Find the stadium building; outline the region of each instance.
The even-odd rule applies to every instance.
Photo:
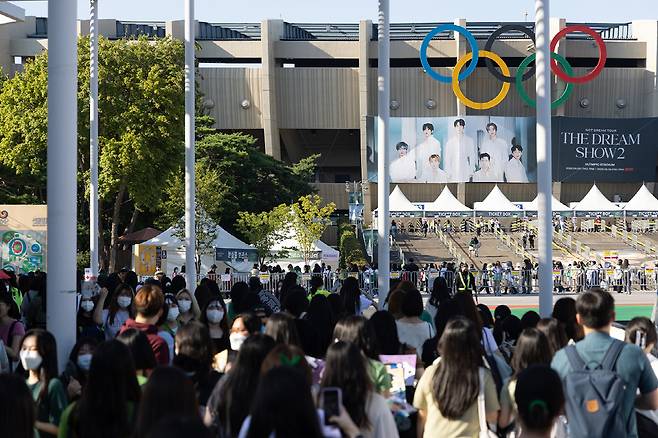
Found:
[[[223,132],[243,131],[253,135],[264,152],[278,159],[293,162],[312,154],[321,154],[315,182],[320,194],[343,210],[348,208],[347,181],[372,181],[365,195],[366,212],[376,208],[376,169],[374,127],[377,110],[377,24],[367,20],[353,23],[291,23],[280,20],[265,20],[259,23],[196,23],[200,84],[205,106]],[[653,128],[642,131],[642,139],[636,142],[644,119],[658,117],[658,21],[640,20],[627,23],[573,23],[561,18],[552,18],[551,35],[573,25],[588,25],[604,42],[607,55],[604,68],[594,80],[574,85],[566,102],[553,110],[557,126],[568,125],[570,134],[554,130],[554,150],[564,146],[567,134],[583,140],[583,135],[595,135],[604,146],[623,147],[622,171],[602,173],[601,179],[586,172],[566,172],[569,166],[554,172],[553,194],[565,204],[582,199],[595,180],[607,198],[627,201],[645,181],[654,194],[658,132]],[[400,142],[406,143],[409,151],[418,151],[414,164],[417,174],[396,181],[410,201],[432,202],[447,182],[459,200],[470,206],[490,193],[495,181],[477,182],[471,175],[442,181],[420,178],[420,167],[427,165],[428,156],[419,156],[423,130],[429,122],[437,142],[444,146],[435,162],[444,163],[456,119],[466,120],[466,133],[473,141],[473,153],[466,159],[472,172],[483,167],[479,162],[490,123],[495,123],[508,148],[519,143],[524,145],[525,169],[529,183],[511,182],[509,175],[496,180],[502,190],[512,201],[530,201],[536,196],[534,152],[526,143],[534,143],[534,108],[513,87],[499,104],[487,110],[472,109],[456,96],[453,86],[430,77],[421,64],[421,45],[427,34],[440,23],[391,23],[391,119],[397,131],[391,133],[390,154],[396,158]],[[449,77],[457,61],[472,51],[473,41],[481,52],[492,36],[491,51],[500,56],[513,77],[524,59],[535,52],[531,36],[535,23],[470,22],[461,18],[449,23],[466,28],[468,35],[447,30],[437,33],[426,48],[427,60],[434,72]],[[48,19],[26,16],[25,21],[0,25],[0,66],[11,75],[21,70],[24,61],[47,49]],[[556,50],[573,69],[573,76],[588,75],[599,63],[602,47],[588,34],[570,32],[559,40]],[[183,21],[158,22],[130,22],[102,19],[99,26],[101,36],[113,39],[139,36],[183,38]],[[459,89],[474,102],[488,101],[498,94],[504,82],[493,75],[482,55],[473,74],[458,82]],[[590,139],[580,143],[580,159],[619,159],[619,155],[599,158],[597,150],[587,151]],[[553,76],[554,99],[563,94],[566,84]],[[529,74],[524,86],[531,100],[534,95],[534,77]],[[644,167],[640,173],[623,164],[639,159]],[[89,22],[83,20],[77,25],[81,36],[89,33]],[[614,129],[605,137],[602,129],[610,125],[609,119],[616,119]],[[502,24],[518,29],[495,34]],[[554,156],[554,168],[561,165],[562,156]],[[576,123],[581,136],[572,129]]]

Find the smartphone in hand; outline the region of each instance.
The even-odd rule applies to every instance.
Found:
[[[340,415],[340,407],[342,404],[342,389],[335,387],[326,387],[321,390],[321,406],[324,412],[324,419],[325,425],[330,425],[329,418]]]

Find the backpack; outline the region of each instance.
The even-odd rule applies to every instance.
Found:
[[[623,417],[622,408],[626,383],[615,371],[615,366],[619,356],[625,344],[614,339],[600,363],[594,368],[590,368],[579,355],[574,345],[567,346],[565,351],[572,369],[564,380],[566,411],[568,420],[569,436],[573,438],[623,437],[627,436],[627,420]]]

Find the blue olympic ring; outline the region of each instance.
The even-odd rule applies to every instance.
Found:
[[[433,37],[444,31],[450,30],[462,34],[471,47],[471,51],[473,54],[473,58],[467,68],[457,77],[460,82],[465,79],[475,71],[478,61],[478,45],[473,35],[466,28],[450,23],[439,25],[426,35],[420,47],[420,55],[421,63],[427,74],[434,79],[444,83],[452,83],[452,77],[442,75],[434,71],[429,64],[427,57],[427,50]]]

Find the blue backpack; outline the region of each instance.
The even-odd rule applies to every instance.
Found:
[[[564,380],[565,397],[569,434],[570,438],[600,438],[609,437],[622,438],[627,436],[627,420],[623,415],[622,408],[626,383],[615,371],[615,366],[619,356],[625,344],[618,340],[614,340],[605,354],[600,364],[592,362],[586,364],[578,353],[574,345],[567,346],[565,351],[572,370]],[[592,369],[589,364],[597,364]]]

